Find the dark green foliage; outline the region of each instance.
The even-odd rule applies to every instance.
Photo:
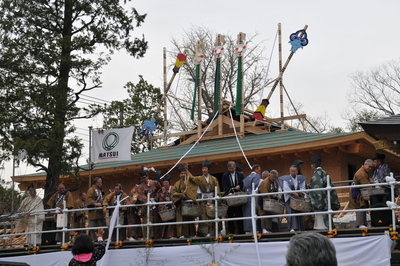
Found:
[[[60,175],[69,175],[81,154],[82,145],[79,139],[66,139],[66,135],[74,132],[72,121],[79,118],[89,118],[103,110],[94,104],[83,109],[77,106],[80,94],[101,86],[100,75],[100,68],[110,61],[110,55],[116,50],[125,49],[133,57],[142,57],[147,49],[147,41],[132,36],[133,30],[141,25],[147,15],[140,15],[135,9],[127,10],[116,0],[93,0],[89,1],[57,0],[48,1],[42,0],[29,1],[21,0],[2,0],[0,5],[0,147],[3,151],[2,159],[9,157],[11,152],[25,149],[29,155],[26,162],[47,172],[45,200],[49,192],[56,189]]]
[[[104,119],[104,126],[108,128],[113,128],[123,126],[133,126],[135,127],[133,136],[132,149],[133,154],[145,151],[152,148],[147,145],[147,138],[143,140],[143,135],[138,133],[142,128],[144,120],[150,120],[153,116],[162,97],[161,90],[146,82],[141,75],[138,84],[130,82],[125,85],[129,95],[129,97],[122,102],[112,102],[111,106],[107,108]],[[155,118],[157,128],[155,132],[155,135],[163,130],[163,125],[162,110],[160,110]]]
[[[19,206],[22,201],[27,195],[26,193],[22,193],[16,190],[14,190],[14,202],[13,206],[14,210],[12,210],[12,189],[10,183],[11,182],[5,182],[5,180],[1,180],[0,183],[0,215],[7,215],[15,213]]]

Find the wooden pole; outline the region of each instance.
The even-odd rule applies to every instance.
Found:
[[[279,71],[280,75],[279,79],[280,89],[280,106],[281,124],[281,130],[285,129],[284,128],[284,114],[283,95],[283,90],[282,77],[283,79],[282,72],[282,38],[281,29],[281,25],[279,22],[278,27],[278,36],[279,62]]]
[[[167,62],[166,55],[166,49],[164,46],[163,53],[163,59],[164,85],[164,94],[163,98],[165,102],[164,105],[164,145],[167,145],[168,123],[168,118],[167,114],[168,112],[167,105],[167,101],[165,101],[165,99],[167,96],[167,88],[166,84],[167,78],[167,71],[166,60]],[[154,114],[154,118],[156,116],[157,112]],[[175,74],[175,72],[173,76],[174,78]],[[160,103],[159,106],[161,106]]]
[[[280,66],[280,73],[278,78],[275,82],[267,98],[268,99],[270,99],[274,91],[281,79],[289,63],[295,52],[291,51],[283,67],[281,68]],[[303,29],[306,31],[308,27],[308,25],[305,25]],[[279,29],[281,24],[279,22],[278,27]],[[302,34],[299,36],[301,37],[304,35]],[[280,31],[279,34],[281,34]],[[282,47],[278,48],[281,49],[281,48]]]
[[[277,78],[275,79],[274,79],[264,85],[260,88],[255,91],[244,98],[244,100],[246,100],[251,97],[258,93],[261,90],[271,84],[277,81],[279,79]]]

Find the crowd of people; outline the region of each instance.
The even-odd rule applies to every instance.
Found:
[[[307,191],[307,189],[328,187],[328,175],[321,166],[321,157],[317,154],[312,156],[311,163],[312,176],[310,182],[306,182],[307,178],[301,173],[302,160],[296,160],[289,166],[287,175],[280,175],[277,170],[264,171],[259,164],[252,165],[250,174],[244,177],[242,168],[233,161],[227,162],[227,171],[222,175],[221,182],[210,173],[212,163],[206,159],[202,164],[202,171],[200,175],[194,175],[188,171],[188,166],[183,164],[178,167],[179,179],[175,184],[170,184],[171,176],[167,174],[160,179],[161,172],[156,170],[151,180],[144,166],[140,172],[140,182],[132,188],[129,193],[125,193],[120,183],[115,184],[112,192],[106,195],[102,193],[102,178],[96,177],[93,181],[92,187],[86,192],[79,192],[79,198],[74,201],[71,193],[66,189],[64,184],[60,183],[58,189],[46,203],[51,208],[57,208],[78,209],[73,212],[68,212],[66,228],[80,228],[76,233],[86,233],[86,224],[90,229],[88,233],[92,241],[96,241],[97,237],[93,228],[100,227],[107,227],[106,216],[111,217],[115,209],[108,207],[120,205],[117,216],[120,225],[136,225],[128,228],[123,227],[113,230],[112,241],[125,240],[134,241],[140,239],[165,239],[197,237],[212,237],[220,233],[215,227],[215,222],[206,222],[213,219],[207,212],[207,208],[215,203],[214,196],[232,196],[238,193],[251,194],[257,193],[266,194],[255,198],[255,205],[250,196],[240,205],[232,205],[227,207],[227,213],[221,218],[240,218],[234,220],[226,221],[226,225],[218,226],[219,230],[223,229],[225,234],[252,234],[255,230],[260,233],[268,233],[281,231],[280,218],[268,218],[268,212],[263,209],[263,200],[275,200],[283,203],[287,214],[298,213],[290,204],[291,199],[308,200],[315,211],[328,211],[327,191]],[[389,167],[383,163],[386,155],[377,153],[375,157],[367,160],[354,176],[354,185],[386,182],[384,177],[388,175]],[[41,200],[36,194],[35,189],[30,189],[26,204],[22,203],[20,211],[31,212],[30,205],[35,204],[36,211],[44,208],[40,206]],[[305,231],[304,216],[286,216],[288,231]],[[161,225],[146,227],[147,222],[162,224],[161,212],[175,209],[175,215],[168,222],[189,222],[191,223]],[[329,229],[329,216],[325,214],[315,214],[314,229]],[[368,206],[368,201],[364,200],[359,193],[349,200],[354,208],[364,208]],[[340,202],[334,189],[330,193],[331,209],[336,210],[340,208]],[[28,232],[34,232],[32,216],[24,216],[26,226],[19,229]],[[357,212],[357,225],[361,228],[366,226],[366,212]],[[200,213],[195,215],[183,213],[183,209],[189,207],[200,209]],[[263,217],[255,223],[250,219],[239,219],[243,217],[251,217],[253,212]],[[375,167],[376,169],[370,181],[367,173]],[[31,234],[28,239],[28,243],[32,243],[37,234]],[[62,242],[61,233],[57,233],[56,242]],[[39,216],[36,223],[41,223],[45,217]],[[221,203],[225,204],[226,197],[222,197]],[[40,237],[34,241],[40,244]],[[384,186],[385,190],[390,190],[389,186]],[[158,204],[148,206],[148,202]],[[329,185],[333,187],[332,182],[329,178]],[[64,238],[68,242],[69,234]],[[86,207],[88,210],[78,210]],[[31,224],[26,220],[31,218]],[[197,223],[196,219],[203,221]],[[396,197],[398,192],[396,187]]]

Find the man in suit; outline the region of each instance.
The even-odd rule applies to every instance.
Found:
[[[244,177],[242,173],[236,171],[236,163],[230,160],[227,164],[228,172],[225,172],[222,176],[222,191],[227,195],[231,193],[237,192],[242,190],[243,186],[243,181]],[[242,206],[228,206],[227,216],[228,218],[239,217],[243,217]],[[235,225],[235,221],[228,221],[228,229],[230,234],[236,234]],[[236,221],[237,225],[237,234],[244,234],[243,225],[243,220]]]

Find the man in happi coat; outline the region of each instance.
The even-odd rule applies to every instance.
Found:
[[[328,174],[321,168],[321,155],[316,154],[311,157],[311,168],[313,172],[312,176],[311,181],[307,186],[308,189],[326,188],[328,183],[327,178]],[[311,191],[308,193],[311,199],[311,204],[315,211],[328,211],[328,204],[327,191]],[[329,214],[315,214],[314,229],[329,229]],[[331,208],[333,210],[338,210],[340,207],[340,203],[337,194],[336,190],[330,190]],[[329,179],[329,183],[332,188],[334,186],[331,179]],[[331,224],[333,225],[333,220]]]
[[[277,181],[278,173],[276,170],[271,170],[268,175],[260,185],[258,189],[259,194],[260,193],[267,193],[278,192],[279,190],[279,186]],[[271,233],[272,231],[272,225],[273,219],[275,219],[278,224],[279,218],[264,218],[262,220],[261,218],[261,223],[262,233]],[[263,209],[263,199],[272,199],[279,200],[280,196],[279,194],[275,195],[268,195],[261,197],[261,201],[259,199],[258,210],[259,215],[267,215],[267,214]],[[279,230],[279,226],[277,226],[278,228]]]
[[[36,190],[32,187],[28,189],[29,196],[22,201],[18,210],[18,213],[22,213],[19,219],[16,227],[16,231],[19,232],[25,231],[27,233],[36,231],[40,233],[26,235],[27,243],[30,245],[35,245],[33,244],[40,245],[41,243],[41,233],[45,216],[44,214],[36,215],[30,213],[37,212],[45,210],[44,209],[43,203],[41,198],[36,195]]]
[[[279,177],[280,181],[282,184],[282,188],[284,192],[288,192],[284,196],[285,206],[287,214],[298,213],[297,211],[293,210],[290,206],[290,197],[299,198],[304,197],[304,193],[298,193],[294,190],[305,190],[306,188],[305,183],[306,177],[297,173],[299,172],[297,165],[292,165],[288,168],[290,173],[291,174]],[[295,231],[304,231],[304,220],[303,216],[288,216],[287,219],[288,226],[288,230],[292,232]]]
[[[52,196],[48,201],[46,204],[52,209],[58,207],[62,209],[64,209],[64,200],[66,203],[66,208],[69,209],[73,209],[74,203],[72,195],[67,189],[66,191],[65,185],[61,182],[58,186],[58,190]],[[72,223],[72,217],[71,213],[66,213],[68,214],[66,219],[67,223],[67,228],[70,228],[70,224]],[[62,233],[58,232],[57,231],[55,239],[57,242],[61,242],[62,238]],[[68,243],[69,240],[70,233],[68,230],[65,234],[65,238]]]
[[[86,203],[87,207],[92,208],[103,207],[103,195],[101,190],[102,188],[102,180],[100,177],[96,177],[93,181],[92,187],[88,190],[87,195]],[[97,209],[95,210],[89,210],[88,218],[89,222],[88,227],[93,227],[106,226],[105,214],[103,209]],[[95,234],[96,229],[92,230],[89,230],[89,234],[93,241],[97,241],[97,238]],[[105,235],[109,235],[106,232]]]
[[[215,196],[215,187],[217,187],[217,193],[219,196],[220,190],[219,183],[217,178],[209,174],[211,163],[209,160],[205,160],[202,164],[202,175],[198,176],[193,176],[193,180],[198,186],[197,194],[203,199],[212,198]],[[215,234],[215,222],[209,222],[207,223],[200,223],[198,227],[198,236],[205,236],[209,237]],[[207,214],[206,204],[210,204],[214,205],[216,201],[212,200],[207,201],[202,201],[202,211],[201,220],[209,220],[211,219]]]
[[[231,193],[240,192],[243,188],[243,181],[244,177],[241,172],[236,171],[236,163],[230,160],[227,164],[228,172],[225,172],[222,176],[222,190],[226,196]],[[230,234],[236,234],[235,222],[237,225],[237,234],[244,234],[243,225],[243,220],[239,220],[235,221],[228,221],[228,228]],[[238,206],[228,206],[227,216],[228,218],[239,217],[243,217],[242,205]]]
[[[195,202],[196,205],[197,193],[198,186],[193,180],[193,178],[187,175],[187,167],[183,164],[178,167],[180,180],[175,183],[172,190],[172,200],[175,207],[176,213],[176,222],[189,221],[194,221],[195,217],[185,216],[182,215],[182,202],[186,200],[191,200]],[[195,223],[189,224],[177,224],[176,227],[177,236],[181,238],[190,237],[194,236],[196,234]]]
[[[103,207],[104,207],[103,211],[107,213],[108,209],[109,215],[111,218],[115,209],[113,208],[107,209],[107,207],[110,206],[116,206],[118,200],[121,201],[120,205],[125,205],[127,194],[122,190],[122,186],[119,182],[114,185],[114,191],[109,194],[104,198],[103,203]],[[128,225],[126,213],[127,208],[121,206],[119,210],[119,215],[118,213],[117,222],[120,216],[121,218],[121,225]],[[119,231],[119,239],[117,240],[122,240],[122,241],[126,240],[126,228],[120,228]],[[117,241],[116,236],[116,228],[114,228],[112,235],[112,241]]]
[[[142,166],[140,173],[140,183],[135,186],[131,191],[128,199],[127,204],[141,204],[146,203],[150,200],[150,202],[156,202],[158,193],[161,188],[160,182],[154,180],[150,180],[148,175]],[[128,208],[128,222],[130,225],[137,224],[146,224],[148,219],[152,223],[159,223],[161,222],[156,205],[150,206],[150,213],[147,212],[147,206],[143,206],[133,207]],[[134,241],[142,236],[146,237],[147,233],[147,228],[143,226],[143,233],[141,227],[130,227],[128,230],[129,241]],[[149,229],[149,234],[148,238],[161,238],[161,226],[151,226]],[[150,193],[150,199],[148,197],[148,193]]]
[[[253,183],[254,185],[254,189],[257,190],[260,183],[261,177],[261,166],[258,164],[256,164],[252,166],[252,172],[247,177],[243,179],[243,188],[246,193],[250,195],[252,193]],[[251,198],[249,197],[247,198],[247,202],[243,207],[243,216],[246,217],[251,217],[252,213],[252,209]],[[247,219],[243,221],[244,225],[244,230],[246,234],[251,234],[252,232],[252,221],[251,219]],[[256,209],[257,202],[253,207],[255,211]]]
[[[86,214],[86,211],[82,210],[78,211],[75,211],[73,215],[74,224],[74,228],[85,228],[86,226],[86,221],[88,218]],[[78,199],[74,201],[74,209],[82,209],[86,207],[85,203],[87,196],[88,195],[84,192],[80,192],[79,195]],[[78,229],[77,234],[86,232],[86,230],[79,230]]]
[[[161,189],[158,194],[158,202],[165,202],[172,201],[172,198],[173,186],[170,185],[170,182],[171,176],[167,174],[159,181],[162,185]],[[167,239],[172,238],[176,238],[177,234],[176,233],[176,225],[165,225],[163,226],[162,227],[162,238]],[[172,209],[174,205],[170,204],[167,204],[163,205],[158,205],[158,211],[164,211],[168,209]],[[156,171],[155,175],[161,175],[161,171]],[[175,218],[174,220],[168,221],[169,222],[175,222]]]
[[[375,166],[375,170],[371,179],[373,183],[386,183],[386,176],[390,176],[391,171],[388,165],[384,163],[384,159],[387,158],[385,154],[376,153],[374,157],[372,159],[374,162]],[[391,187],[390,185],[387,185],[383,186],[379,186],[384,188],[385,189],[385,193],[391,193]],[[398,197],[398,186],[395,186],[394,191],[395,197]]]
[[[252,116],[253,121],[254,120],[256,119],[262,121],[264,118],[265,113],[266,109],[269,104],[269,100],[267,99],[262,99],[262,101],[260,105],[258,107],[254,112]]]
[[[367,159],[361,167],[355,174],[353,178],[354,185],[370,184],[370,181],[368,173],[371,171],[374,165],[373,160]],[[354,209],[358,209],[369,208],[369,204],[368,200],[364,200],[360,192],[360,188],[351,188],[357,192],[354,199],[351,194],[349,201],[349,208]],[[359,228],[367,228],[367,221],[366,212],[356,212],[356,226]]]

